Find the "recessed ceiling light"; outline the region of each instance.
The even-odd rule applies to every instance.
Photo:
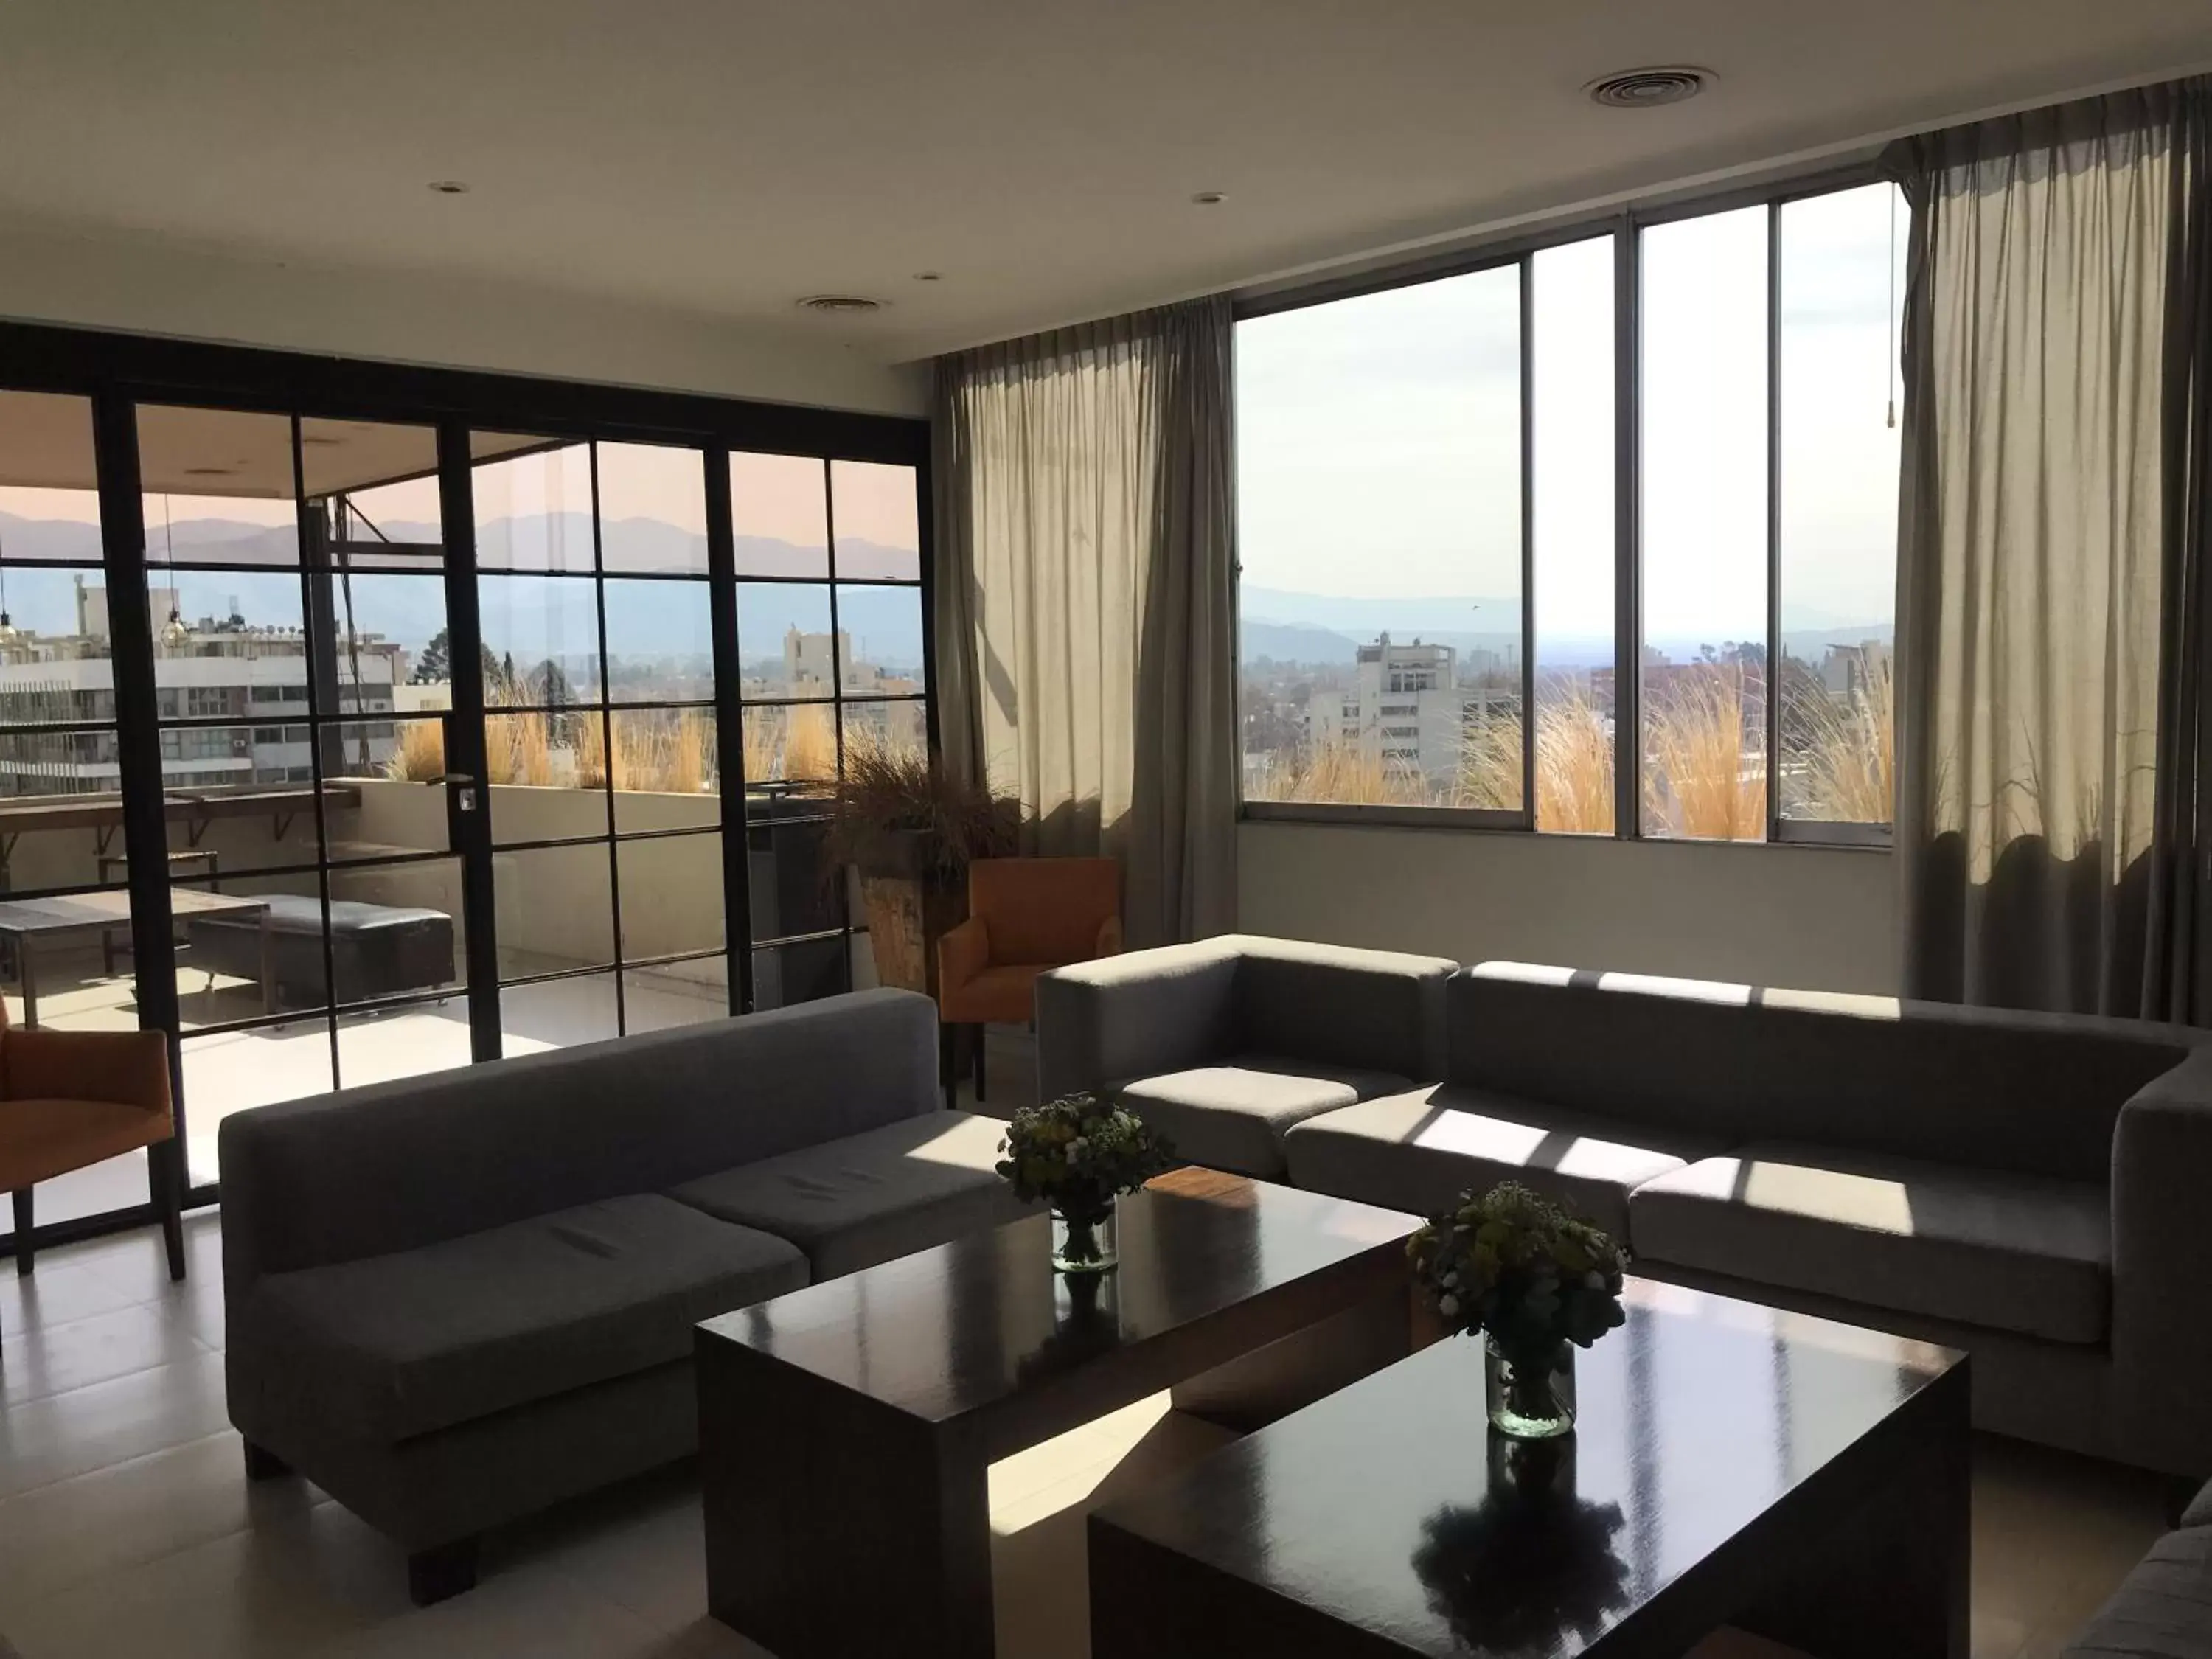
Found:
[[[459,195],[468,193],[471,187],[465,181],[452,179],[432,180],[426,187],[433,192],[446,195]]]
[[[1586,95],[1601,106],[1620,109],[1650,108],[1684,101],[1702,93],[1715,77],[1711,70],[1689,65],[1647,66],[1607,76],[1588,83],[1583,89]]]
[[[914,272],[913,280],[924,283],[935,283],[942,280],[941,273],[933,270]]]
[[[303,434],[300,441],[303,447],[337,447],[343,441],[336,436],[311,434]]]
[[[234,469],[226,466],[200,465],[185,467],[183,471],[185,476],[200,477],[228,477]]]
[[[1195,205],[1212,205],[1221,204],[1225,198],[1225,192],[1216,190],[1206,190],[1193,194],[1189,199]]]
[[[820,294],[805,297],[797,301],[799,307],[819,313],[852,314],[872,313],[883,308],[884,302],[872,298],[839,294]]]

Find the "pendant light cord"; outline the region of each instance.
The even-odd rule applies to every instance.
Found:
[[[1886,391],[1888,398],[1886,427],[1893,430],[1898,424],[1897,382],[1899,374],[1896,281],[1897,262],[1897,209],[1900,191],[1893,185],[1889,204],[1888,300],[1886,319],[1887,349],[1886,361]]]

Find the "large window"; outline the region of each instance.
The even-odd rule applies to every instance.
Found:
[[[1245,317],[1237,331],[1244,800],[1258,812],[1418,817],[1559,832],[1723,840],[1879,838],[1889,820],[1897,446],[1894,392],[1903,205],[1891,185],[1869,184],[1618,225],[1532,248],[1468,271]]]
[[[867,982],[869,944],[823,863],[824,786],[866,760],[927,753],[921,422],[663,394],[358,365],[0,325],[0,356],[37,389],[0,388],[0,986],[12,1024],[167,1032],[189,1201],[212,1200],[220,1121],[234,1110],[507,1054],[777,1006]],[[168,1165],[137,1152],[40,1185],[43,1243],[146,1220]]]

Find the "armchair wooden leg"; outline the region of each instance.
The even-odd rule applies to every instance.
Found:
[[[185,1179],[184,1148],[173,1135],[168,1141],[157,1143],[152,1150],[156,1202],[160,1210],[169,1274],[173,1282],[182,1281],[187,1274],[181,1223],[181,1212]]]
[[[986,1100],[986,1062],[985,1059],[987,1025],[979,1023],[972,1027],[973,1037],[973,1070],[975,1099],[979,1105]]]
[[[940,1020],[939,1051],[940,1085],[943,1091],[945,1107],[950,1110],[957,1107],[957,1028]]]
[[[15,1191],[12,1194],[15,1265],[19,1277],[33,1273],[34,1262],[33,1188],[27,1187]]]

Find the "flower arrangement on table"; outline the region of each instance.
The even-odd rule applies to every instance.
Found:
[[[1489,1362],[1492,1420],[1505,1433],[1532,1437],[1564,1433],[1572,1425],[1572,1347],[1586,1347],[1626,1320],[1620,1301],[1627,1255],[1605,1232],[1520,1184],[1508,1181],[1482,1194],[1463,1193],[1455,1210],[1426,1222],[1407,1242],[1417,1280],[1438,1316],[1455,1334],[1485,1334]]]
[[[1125,1108],[1110,1106],[1091,1094],[1077,1094],[1015,1111],[1001,1146],[1002,1158],[994,1168],[1024,1200],[1045,1202],[1054,1213],[1054,1266],[1066,1272],[1100,1272],[1115,1266],[1112,1226],[1115,1199],[1176,1165],[1171,1146]]]

